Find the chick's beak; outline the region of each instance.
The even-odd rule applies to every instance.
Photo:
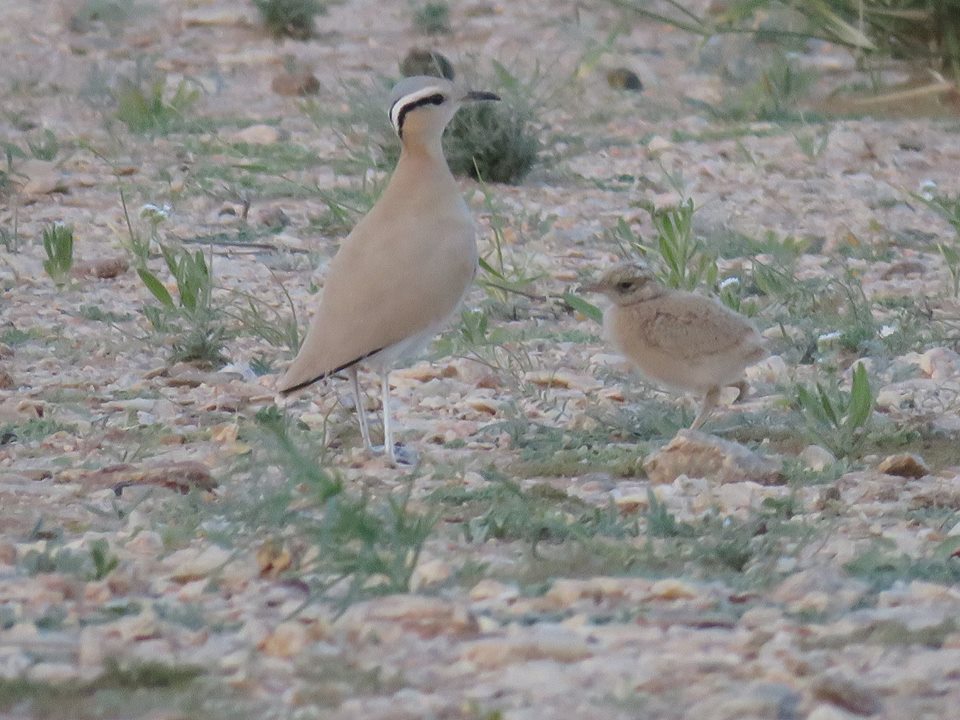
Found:
[[[472,90],[467,92],[464,98],[465,101],[498,101],[502,98],[495,93],[487,91],[478,91]]]
[[[581,293],[598,293],[603,292],[605,288],[602,284],[598,282],[593,282],[595,283],[590,283],[580,286],[578,292]]]

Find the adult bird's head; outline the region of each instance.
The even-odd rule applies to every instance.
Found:
[[[464,102],[498,100],[499,96],[492,92],[468,90],[447,79],[427,76],[415,76],[402,79],[394,87],[391,94],[389,116],[393,127],[404,144],[417,142],[425,144],[440,140],[444,129]]]

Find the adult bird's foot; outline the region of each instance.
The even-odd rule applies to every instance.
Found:
[[[393,446],[391,452],[386,452],[388,462],[394,466],[416,467],[419,463],[419,453],[414,449],[396,441]],[[383,445],[372,446],[371,450],[377,454],[382,454],[386,451]]]
[[[419,463],[419,454],[414,448],[406,446],[402,443],[396,442],[393,447],[393,452],[389,454],[394,465],[410,467],[416,467]]]

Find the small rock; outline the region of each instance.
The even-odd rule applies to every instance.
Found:
[[[567,663],[576,662],[591,656],[591,651],[583,638],[567,630],[554,627],[537,626],[517,637],[489,638],[467,644],[464,653],[465,659],[484,669],[491,669],[514,663],[536,660],[551,660]]]
[[[58,662],[40,662],[31,666],[26,675],[29,681],[40,684],[45,684],[62,685],[77,680],[79,672],[78,668],[74,663]]]
[[[162,553],[164,545],[163,540],[159,533],[148,530],[140,531],[124,545],[126,550],[139,555],[156,557]]]
[[[670,600],[691,599],[697,597],[701,594],[697,588],[684,581],[674,578],[667,578],[658,581],[653,584],[650,589],[650,595],[656,599],[665,600]]]
[[[494,579],[486,578],[479,581],[469,592],[469,596],[472,601],[497,600],[508,602],[519,597],[519,591],[517,587],[513,585],[508,585]]]
[[[881,278],[887,280],[897,276],[904,276],[914,274],[923,274],[925,271],[925,267],[921,262],[914,260],[906,260],[893,263],[882,273]]]
[[[812,691],[815,698],[832,704],[857,715],[866,716],[879,712],[882,707],[878,694],[873,690],[851,679],[835,674],[824,674],[815,680],[812,687]]]
[[[465,606],[440,598],[414,595],[393,595],[355,604],[349,608],[337,622],[337,628],[345,630],[351,636],[360,637],[387,627],[429,638],[441,635],[454,636],[475,635],[478,629],[476,620]]]
[[[76,277],[95,277],[101,279],[112,279],[126,272],[129,268],[129,264],[125,257],[114,257],[112,258],[102,258],[86,261],[80,261],[74,264],[71,274]]]
[[[811,711],[806,720],[853,720],[855,716],[832,705],[819,705]]]
[[[425,587],[442,583],[452,576],[453,569],[449,563],[439,559],[432,559],[418,564],[415,568],[411,576],[410,581],[411,591],[416,592]]]
[[[273,229],[286,227],[290,223],[290,219],[283,209],[278,207],[262,209],[257,216],[257,220],[260,225]]]
[[[938,347],[924,352],[919,358],[919,366],[922,372],[932,379],[937,380],[955,378],[960,372],[960,355],[948,348]]]
[[[163,560],[164,566],[170,569],[169,575],[172,580],[183,583],[204,578],[223,566],[230,560],[232,553],[220,547],[212,545],[204,548],[186,548],[175,552]]]
[[[805,467],[815,472],[820,472],[833,465],[837,462],[835,456],[828,450],[818,445],[809,445],[799,454],[798,459],[803,463]]]
[[[782,481],[781,462],[761,456],[740,444],[722,439],[694,430],[681,430],[667,446],[652,455],[645,461],[644,467],[652,484],[670,484],[681,475],[696,478],[704,478],[718,483],[739,482],[750,480],[763,484],[775,484]]]
[[[22,677],[25,673],[36,661],[25,653],[15,648],[11,648],[6,652],[0,653],[0,678],[7,680],[11,680],[15,678]]]
[[[606,601],[619,601],[625,599],[635,602],[648,599],[651,595],[653,586],[649,580],[636,578],[621,578],[600,576],[584,580],[560,578],[554,580],[549,591],[543,596],[557,609],[567,609],[579,601],[587,600],[594,604]],[[661,586],[661,591],[667,591],[665,586]]]
[[[30,159],[17,166],[14,176],[16,178],[22,177],[27,179],[21,189],[24,194],[34,196],[66,191],[67,187],[64,175],[54,162],[34,159]]]
[[[659,135],[656,135],[651,138],[647,144],[647,150],[651,155],[656,156],[673,148],[674,144],[669,140]]]
[[[929,474],[930,470],[921,457],[915,454],[907,453],[902,453],[886,457],[877,467],[878,471],[885,474],[909,478],[920,478]]]
[[[410,50],[400,63],[400,70],[403,76],[407,77],[414,76],[426,76],[441,77],[451,80],[456,76],[452,63],[441,53],[428,49],[415,47]]]
[[[282,545],[272,542],[268,542],[257,549],[255,556],[260,574],[269,577],[276,577],[292,566],[293,562],[293,556],[289,549],[286,545]]]
[[[631,514],[647,510],[649,506],[649,501],[648,488],[638,484],[627,484],[625,483],[613,488],[610,492],[611,496],[619,511],[623,514]]]
[[[464,399],[464,403],[470,408],[479,412],[491,415],[496,415],[500,410],[501,402],[480,392],[473,392]]]
[[[4,368],[0,367],[0,389],[12,389],[16,387],[16,384],[11,374]]]
[[[586,394],[597,390],[603,385],[591,376],[579,375],[563,370],[538,370],[525,373],[524,380],[540,387],[547,388],[577,390]]]
[[[606,76],[608,84],[611,88],[638,92],[643,90],[643,85],[638,75],[630,69],[623,67],[619,67],[607,71]]]
[[[745,374],[748,380],[752,382],[759,381],[773,383],[785,381],[789,375],[789,367],[781,356],[777,355],[771,355],[756,363],[747,369]]]
[[[295,72],[289,72],[285,71],[274,77],[271,83],[271,89],[276,93],[283,96],[304,96],[317,94],[320,89],[320,82],[313,73],[305,71]]]
[[[305,627],[301,623],[294,621],[288,621],[282,623],[262,640],[259,646],[266,654],[274,657],[289,658],[300,654],[307,645],[308,637]]]
[[[154,638],[158,636],[160,623],[156,614],[152,607],[147,606],[139,614],[127,616],[115,621],[98,626],[101,636],[108,640],[115,640],[121,643],[126,643]]]
[[[82,468],[68,468],[59,472],[56,477],[58,483],[81,483],[88,488],[93,489],[111,488],[119,496],[125,488],[136,485],[154,485],[164,487],[184,494],[195,488],[209,491],[216,487],[217,483],[205,465],[195,461],[182,461],[154,467],[139,467],[124,463],[109,466],[95,470],[89,470]]]
[[[181,18],[185,27],[209,27],[213,26],[228,27],[253,27],[256,23],[251,8],[244,7],[241,3],[236,5],[231,3],[226,6],[214,7],[202,7],[183,11]]]
[[[242,129],[232,134],[230,138],[232,142],[244,143],[252,145],[268,145],[277,143],[284,137],[279,128],[270,125],[260,124],[255,124]]]

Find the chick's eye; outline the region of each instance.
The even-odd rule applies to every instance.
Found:
[[[625,291],[630,290],[634,285],[633,281],[622,281],[617,284],[617,289]]]

